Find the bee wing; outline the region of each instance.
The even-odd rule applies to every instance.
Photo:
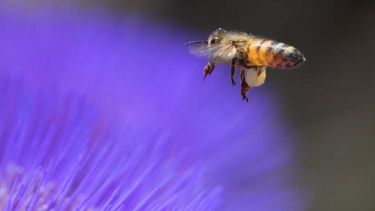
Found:
[[[206,57],[210,58],[210,60],[220,62],[227,62],[234,58],[236,56],[237,52],[235,46],[231,44],[213,44],[209,45],[206,41],[193,41],[185,44],[188,46],[191,53],[197,56]]]
[[[209,45],[207,41],[201,40],[203,41],[194,41],[186,43],[185,45],[187,45],[191,53],[197,56],[210,57],[215,54],[219,53],[224,49],[228,46],[227,45],[219,44],[213,44]]]
[[[212,54],[211,59],[212,61],[220,63],[227,63],[231,62],[233,58],[237,56],[237,50],[235,46],[231,44],[227,44],[220,47],[220,49],[219,49]]]

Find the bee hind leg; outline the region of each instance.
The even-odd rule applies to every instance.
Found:
[[[249,100],[247,96],[246,97],[247,92],[249,92],[251,88],[251,87],[247,85],[247,84],[243,79],[241,89],[241,94],[244,101],[248,102]]]
[[[241,73],[241,94],[244,101],[248,102],[249,100],[247,96],[246,97],[247,92],[249,92],[251,88],[246,82],[245,77],[245,73],[243,70]]]
[[[215,64],[213,62],[209,62],[204,68],[204,74],[203,72],[204,76],[204,79],[208,76],[206,75],[210,75],[213,71],[215,67]]]

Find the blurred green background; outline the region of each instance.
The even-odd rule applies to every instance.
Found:
[[[188,1],[162,0],[157,1],[151,0],[84,0],[80,1],[30,1],[28,6],[32,9],[41,5],[59,5],[72,6],[87,9],[104,8],[116,14],[136,16],[162,23],[166,23],[205,36],[218,27],[248,32],[258,35],[262,35],[295,46],[303,52],[308,61],[296,70],[285,71],[279,70],[269,70],[266,86],[279,97],[285,123],[290,126],[297,139],[296,169],[302,186],[308,191],[308,210],[375,210],[375,67],[375,1],[323,0],[295,0],[273,1],[233,0],[229,1],[219,0],[192,0]],[[18,3],[9,1],[10,6]]]

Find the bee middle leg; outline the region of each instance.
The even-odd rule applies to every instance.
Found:
[[[233,86],[236,85],[234,78],[235,72],[236,59],[233,59],[231,65],[231,81]]]
[[[204,68],[204,79],[208,76],[206,75],[210,75],[213,71],[215,67],[215,64],[213,62],[209,62]]]
[[[251,88],[246,82],[245,77],[245,73],[243,70],[241,73],[241,94],[244,101],[248,102],[249,100],[247,96],[246,97],[247,92],[249,92]]]

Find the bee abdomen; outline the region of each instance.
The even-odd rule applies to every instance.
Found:
[[[295,48],[286,44],[271,40],[260,39],[253,42],[249,45],[248,54],[248,59],[251,64],[255,66],[266,66],[274,68],[290,68],[302,63],[305,59],[301,52]]]

